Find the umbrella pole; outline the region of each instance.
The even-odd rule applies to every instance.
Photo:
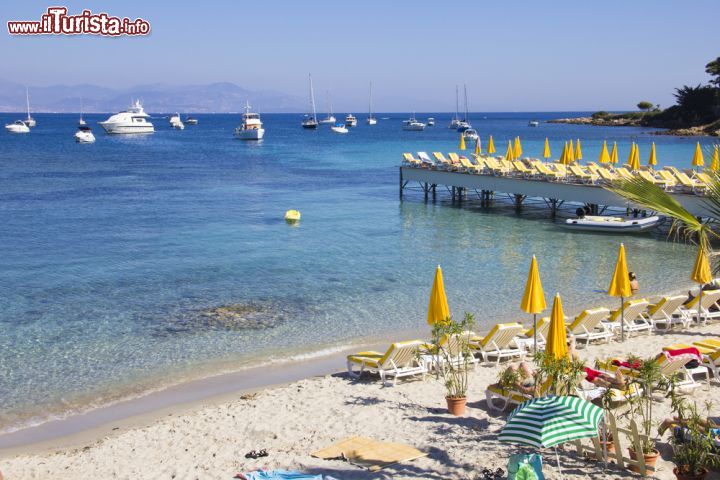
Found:
[[[537,324],[536,315],[538,314],[533,314],[533,323],[534,343],[534,354],[537,354]]]
[[[559,474],[561,479],[563,478],[562,470],[561,469],[560,460],[558,452],[557,446],[554,447],[556,457]]]
[[[701,285],[699,294],[698,309],[698,325],[701,325],[702,304],[702,302],[703,286]]]
[[[625,341],[624,328],[624,297],[621,296],[621,322],[620,320],[621,326],[621,341],[623,342]]]

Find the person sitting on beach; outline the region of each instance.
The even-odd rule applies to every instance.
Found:
[[[716,290],[720,288],[720,286],[713,280],[712,282],[702,285],[701,289],[704,293],[704,291]],[[693,301],[697,295],[694,295],[690,289],[688,292],[688,296],[687,300],[682,305],[686,305]],[[709,309],[709,311],[719,311],[717,304],[713,304]]]
[[[519,392],[529,395],[534,395],[537,389],[535,383],[534,371],[528,362],[522,361],[518,366],[510,365],[507,369],[511,378],[517,378],[517,379],[512,387]]]
[[[569,356],[572,360],[579,361],[580,359],[579,353],[577,351],[576,344],[576,340],[574,336],[567,341],[568,353]]]
[[[637,293],[639,289],[639,282],[638,282],[636,274],[633,272],[629,272],[628,276],[629,276],[631,292],[633,294]]]

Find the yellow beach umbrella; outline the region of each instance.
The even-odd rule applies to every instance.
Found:
[[[692,163],[693,166],[699,167],[704,165],[704,160],[702,150],[700,146],[699,142],[697,142],[696,147],[693,158]]]
[[[475,152],[474,150],[475,155],[480,155],[481,151],[480,139],[479,138],[476,138],[475,147]]]
[[[492,154],[496,152],[492,135],[490,135],[489,138],[487,149],[487,153],[490,154]]]
[[[433,325],[438,322],[445,322],[450,316],[449,308],[444,288],[442,270],[438,264],[436,271],[429,302],[427,321],[429,325]]]
[[[542,284],[540,278],[538,266],[535,255],[533,255],[523,296],[521,302],[520,307],[524,312],[533,314],[533,336],[534,352],[537,352],[537,314],[545,310],[546,304]]]
[[[561,299],[559,293],[554,298],[545,352],[547,356],[556,359],[562,359],[568,355],[566,327],[565,325],[564,316]]]
[[[465,150],[466,148],[464,136],[465,135],[461,134],[458,148],[461,150]]]
[[[697,316],[698,322],[701,320],[702,308],[701,309],[702,301],[702,292],[703,294],[702,286],[712,281],[712,275],[709,260],[704,248],[700,244],[699,246],[694,266],[690,279],[701,285],[699,296]]]
[[[510,161],[514,160],[514,152],[513,148],[512,141],[509,140],[505,155],[505,159]]]
[[[656,143],[652,142],[651,147],[648,163],[649,166],[657,166],[656,149],[655,144]]]
[[[522,155],[523,152],[521,144],[520,137],[518,136],[519,137],[515,137],[513,151],[513,157],[516,159],[520,159]]]
[[[551,152],[548,139],[547,136],[544,144],[543,157],[547,159],[551,157]]]
[[[720,170],[720,148],[717,144],[714,149],[714,150],[711,163],[710,168],[712,171],[717,172]]]
[[[570,139],[568,146],[568,163],[571,163],[575,161],[575,157],[573,141],[571,140]]]
[[[609,153],[608,155],[607,143],[608,142],[604,141],[602,147],[599,159],[599,163],[609,163],[611,159],[610,158]]]
[[[632,292],[629,278],[624,245],[621,243],[615,268],[608,292],[609,296],[616,296],[621,298],[621,317],[624,318],[624,298],[631,296]],[[624,323],[621,318],[620,324],[621,326],[621,338],[624,342]]]
[[[631,166],[634,160],[635,150],[635,145],[634,141],[631,145],[631,148],[629,153],[628,158],[626,163]]]
[[[559,160],[559,162],[563,164],[566,164],[567,152],[567,143],[566,141],[564,145]]]
[[[610,156],[610,163],[614,165],[618,163],[619,162],[618,155],[617,142],[614,142],[613,145]]]
[[[639,145],[635,144],[633,152],[632,159],[630,165],[631,169],[635,171],[640,170],[640,162]]]
[[[575,160],[578,161],[582,160],[583,158],[580,140],[578,138],[576,141],[575,156]]]

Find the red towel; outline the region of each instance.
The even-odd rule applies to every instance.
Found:
[[[640,361],[636,361],[632,364],[626,361],[621,361],[616,359],[611,362],[615,366],[619,366],[632,369],[636,369],[640,368]]]
[[[597,378],[601,376],[602,372],[586,367],[585,368],[586,376],[586,380],[591,383]]]
[[[689,347],[687,348],[668,350],[666,351],[669,356],[673,357],[681,355],[694,355],[699,361],[702,357],[698,349],[694,347]]]

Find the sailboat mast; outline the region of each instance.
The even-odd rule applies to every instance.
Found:
[[[456,105],[455,120],[458,120],[459,118],[458,112],[459,110],[459,98],[458,85],[456,85]]]
[[[372,118],[372,82],[370,82],[369,104],[369,117]]]
[[[31,117],[30,115],[29,98],[29,93],[27,85],[26,87],[26,101],[27,111],[27,115],[28,121]]]
[[[310,97],[313,116],[313,121],[317,122],[316,110],[314,96],[312,80],[311,74],[309,74]]]
[[[465,119],[464,119],[467,123],[468,119],[468,110],[467,93],[467,89],[465,83],[464,86],[464,93],[465,113]]]

